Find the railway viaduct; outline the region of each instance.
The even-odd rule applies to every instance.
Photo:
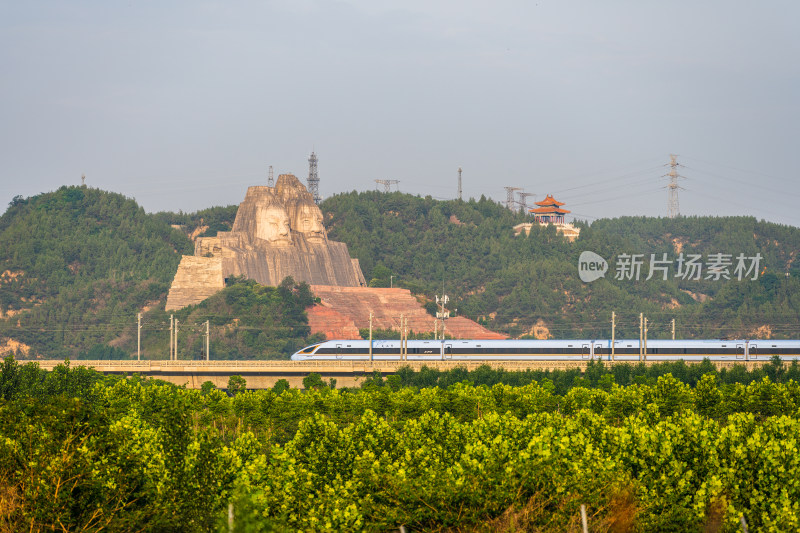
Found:
[[[217,388],[226,388],[231,375],[239,375],[246,380],[248,389],[260,389],[271,388],[279,379],[286,379],[292,387],[302,387],[302,379],[312,372],[319,373],[326,381],[331,378],[336,379],[337,387],[357,387],[368,377],[377,371],[384,375],[394,374],[399,368],[407,366],[417,371],[424,366],[441,370],[448,370],[458,367],[474,370],[483,365],[510,371],[539,370],[567,370],[576,369],[585,370],[588,360],[576,361],[498,361],[478,362],[456,361],[376,361],[372,363],[368,361],[187,361],[150,360],[146,361],[70,360],[70,366],[90,367],[102,373],[120,375],[139,375],[162,380],[193,389],[199,389],[204,381],[211,381]],[[749,371],[765,364],[767,360],[752,361],[726,361],[712,362],[718,369],[730,368],[735,364],[744,365]],[[65,362],[58,360],[38,360],[39,367],[48,371]],[[621,364],[610,362],[604,360],[604,364]]]

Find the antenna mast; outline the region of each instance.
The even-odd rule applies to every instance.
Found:
[[[269,166],[268,175],[268,186],[270,187],[274,187],[274,177],[273,166],[271,165]]]
[[[462,169],[460,166],[458,169],[458,199],[462,201]]]
[[[309,159],[309,166],[308,189],[312,196],[316,204],[319,204],[321,200],[319,193],[319,180],[317,166],[317,158],[313,150]]]

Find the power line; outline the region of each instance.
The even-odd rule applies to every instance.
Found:
[[[660,166],[649,167],[645,169],[631,172],[619,175],[612,178],[591,182],[593,183],[587,184],[579,185],[563,189],[551,191],[554,194],[558,194],[560,195],[573,190],[586,189],[600,186],[617,181],[639,176],[661,169],[664,165],[658,165]],[[567,180],[558,180],[562,182]]]

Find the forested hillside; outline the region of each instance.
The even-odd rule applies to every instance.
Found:
[[[137,357],[136,315],[143,312],[142,335],[143,357],[163,359],[168,355],[168,316],[164,311],[165,298],[182,254],[193,254],[193,245],[185,231],[174,229],[169,224],[183,225],[191,231],[201,224],[208,233],[228,228],[237,207],[213,208],[189,215],[168,213],[148,214],[131,199],[118,194],[82,187],[65,187],[26,199],[17,196],[0,219],[0,347],[24,357],[103,359]],[[174,313],[182,327],[178,354],[185,358],[202,357],[204,321],[212,323],[211,347],[216,358],[231,357],[243,358],[284,357],[306,343],[309,332],[304,309],[313,299],[306,285],[296,285],[289,278],[280,288],[267,288],[241,280],[203,304]]]
[[[57,191],[24,199],[17,196],[0,219],[0,270],[3,278],[0,287],[0,308],[7,319],[0,323],[0,333],[51,357],[76,356],[92,347],[102,345],[110,353],[125,340],[120,338],[120,324],[132,322],[138,311],[161,304],[182,253],[191,253],[193,246],[185,235],[147,214],[132,200],[121,195],[83,187],[63,187]]]
[[[638,316],[641,311],[649,318],[649,336],[664,338],[671,334],[671,321],[674,317],[678,336],[726,337],[762,335],[780,337],[798,335],[800,303],[800,271],[794,261],[800,246],[800,229],[758,221],[750,217],[680,217],[675,219],[626,217],[581,224],[582,234],[574,244],[557,235],[554,227],[534,227],[529,236],[514,236],[512,226],[528,219],[484,198],[477,201],[441,201],[398,193],[354,192],[327,198],[322,205],[330,238],[346,242],[374,284],[387,284],[391,274],[395,283],[430,295],[440,294],[443,286],[459,313],[486,323],[490,328],[518,335],[537,333],[563,338],[574,336],[611,336],[611,311],[617,314],[617,336],[638,337]],[[650,253],[676,260],[679,253],[708,255],[720,253],[750,257],[761,254],[758,280],[737,280],[730,267],[731,280],[705,280],[705,270],[700,280],[675,278],[673,270],[664,282],[659,275],[647,280]],[[609,261],[609,270],[604,278],[587,285],[578,278],[578,256],[585,250],[596,252]],[[622,254],[645,254],[640,280],[616,280],[612,259]]]
[[[638,313],[648,316],[650,338],[669,338],[673,318],[678,337],[796,337],[800,332],[800,266],[794,261],[800,248],[800,229],[743,217],[615,218],[583,223],[580,238],[571,244],[552,228],[535,226],[529,235],[514,236],[513,226],[529,219],[490,200],[442,201],[399,193],[355,192],[331,196],[321,204],[330,239],[346,242],[373,286],[400,285],[431,299],[443,289],[451,296],[451,309],[512,336],[609,337],[611,312],[617,314],[617,337],[638,337]],[[181,255],[193,253],[191,237],[231,229],[237,206],[215,207],[195,213],[146,213],[132,199],[91,188],[63,187],[57,191],[25,199],[16,197],[0,220],[0,347],[30,356],[108,358],[136,355],[136,313],[144,312],[143,347],[145,357],[165,357],[168,350],[168,317],[163,310],[165,297]],[[229,358],[284,357],[308,338],[306,317],[295,305],[312,297],[303,286],[288,280],[283,292],[241,282],[196,308],[175,313],[182,326],[184,357],[199,357],[205,319],[212,321],[212,355]],[[739,281],[730,267],[731,280],[675,278],[674,261],[680,254],[709,256],[716,253],[762,257],[755,281],[752,272]],[[593,251],[609,261],[609,271],[598,281],[584,283],[578,277],[578,257],[582,251]],[[616,279],[614,259],[624,254],[645,255],[640,280]],[[665,255],[674,263],[666,281],[658,275],[647,281],[650,254]],[[239,303],[230,300],[232,292],[238,294]]]
[[[163,305],[146,313],[143,320],[142,357],[148,359],[166,358],[169,351],[168,342],[169,337],[168,326],[170,313],[179,321],[180,332],[178,350],[178,359],[196,359],[205,357],[205,338],[207,321],[210,335],[209,347],[212,359],[285,359],[302,347],[323,340],[323,336],[311,336],[305,309],[315,302],[309,286],[305,283],[297,283],[290,277],[283,280],[278,287],[263,286],[251,280],[236,278],[229,280],[228,287],[197,305],[176,311],[164,312]],[[135,343],[130,349],[135,351]],[[135,331],[134,324],[130,330]]]

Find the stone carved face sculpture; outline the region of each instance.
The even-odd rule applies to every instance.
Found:
[[[282,206],[277,202],[273,202],[268,204],[261,204],[257,206],[256,213],[256,238],[264,240],[275,246],[291,246],[292,242],[290,233],[289,220],[286,212]]]
[[[322,223],[323,218],[320,210],[307,190],[293,174],[282,174],[278,178],[275,188],[276,193],[286,207],[290,217],[291,229],[296,232],[304,235],[309,242],[321,242],[326,240],[326,233]]]
[[[324,227],[322,223],[323,219],[322,214],[320,210],[313,201],[301,201],[296,204],[293,216],[292,227],[295,231],[304,234],[307,239],[312,242],[320,242],[326,240],[326,235]]]

